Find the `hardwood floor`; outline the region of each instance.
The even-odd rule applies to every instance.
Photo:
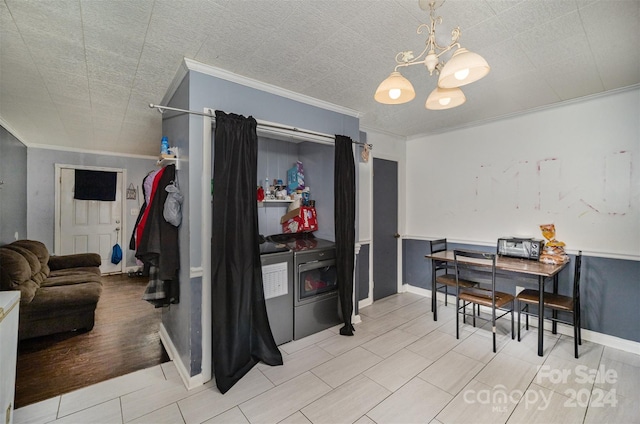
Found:
[[[161,343],[158,332],[161,320],[161,311],[141,298],[149,279],[142,277],[131,278],[124,274],[103,277],[103,292],[97,306],[94,329],[88,332],[71,332],[25,340],[19,343],[18,350],[15,404],[18,408],[112,378],[169,361],[168,356]]]

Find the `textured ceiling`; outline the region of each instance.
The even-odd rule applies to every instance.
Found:
[[[141,154],[157,154],[162,116],[147,105],[161,102],[184,57],[360,112],[361,126],[407,137],[431,133],[500,117],[640,83],[640,0],[447,0],[437,11],[444,21],[437,28],[438,39],[445,43],[455,25],[462,29],[461,45],[483,56],[493,69],[487,77],[463,88],[468,103],[447,111],[427,111],[423,104],[436,82],[421,65],[402,70],[416,88],[417,98],[405,105],[381,105],[372,100],[376,87],[393,70],[395,53],[404,50],[422,51],[426,37],[416,34],[417,25],[429,19],[416,0],[141,0],[119,1],[91,0],[4,0],[0,1],[0,122],[29,145],[50,145]]]

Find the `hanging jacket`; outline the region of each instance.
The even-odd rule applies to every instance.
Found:
[[[143,179],[142,188],[144,201],[139,211],[130,240],[129,245],[129,249],[135,251],[137,248],[137,230],[141,220],[145,213],[147,207],[150,202],[150,196],[152,189],[153,182],[158,173],[161,172],[162,168],[149,172]]]
[[[147,181],[142,186],[149,188],[148,193],[149,198],[147,202],[147,206],[144,211],[136,229],[136,249],[139,249],[140,242],[144,233],[149,214],[150,208],[152,204],[160,182],[161,178],[165,171],[165,168],[161,168],[157,173],[155,173],[151,182]]]
[[[164,203],[168,194],[165,189],[175,178],[175,165],[169,165],[155,177],[153,190],[150,196],[150,202],[145,211],[145,215],[141,220],[138,233],[136,257],[146,264],[158,267],[158,280],[177,280],[179,265],[178,232],[178,228],[165,221],[163,214]]]

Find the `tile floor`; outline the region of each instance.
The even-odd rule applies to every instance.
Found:
[[[175,367],[171,362],[101,383],[16,410],[14,417],[15,423],[242,423],[556,423],[640,423],[637,405],[640,389],[640,356],[584,341],[578,359],[573,358],[573,340],[569,337],[545,333],[545,357],[538,357],[536,329],[525,333],[521,343],[508,337],[508,319],[499,324],[498,353],[492,353],[490,330],[464,325],[458,340],[455,336],[455,314],[452,306],[439,305],[439,321],[434,322],[430,310],[430,299],[404,292],[387,298],[361,310],[362,323],[357,325],[354,338],[337,335],[338,327],[280,346],[285,364],[279,367],[257,365],[223,397],[212,382],[191,391],[185,389]]]

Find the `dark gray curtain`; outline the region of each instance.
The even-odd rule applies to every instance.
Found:
[[[256,119],[217,111],[214,145],[214,183],[212,241],[212,295],[213,365],[216,383],[221,393],[225,393],[259,361],[272,365],[282,365],[282,357],[270,330],[264,296],[259,248],[256,193],[257,173],[257,148]]]
[[[352,140],[347,136],[336,135],[335,142],[334,194],[335,198],[335,215],[336,265],[338,277],[338,285],[339,297],[344,324],[339,334],[351,336],[354,330],[351,321],[351,317],[353,310],[353,280],[355,236],[355,167],[352,146]]]

